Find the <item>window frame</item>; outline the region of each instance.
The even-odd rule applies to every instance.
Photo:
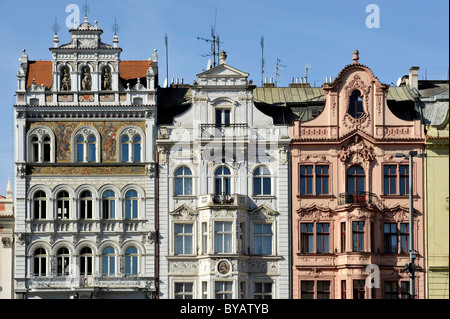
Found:
[[[232,299],[233,297],[233,290],[234,282],[229,280],[217,280],[215,281],[214,282],[214,298],[217,299]],[[231,284],[231,289],[229,290],[225,290],[227,284]],[[222,290],[218,290],[217,288],[218,284],[222,284]],[[225,298],[217,298],[220,297],[220,296]]]
[[[274,283],[271,281],[254,281],[253,284],[253,299],[274,299],[273,293],[273,289]],[[260,291],[257,291],[257,286],[261,285],[261,287]],[[270,291],[266,291],[266,287],[270,287]]]
[[[173,252],[174,256],[189,256],[194,255],[194,250],[195,252],[194,246],[195,242],[195,223],[191,222],[173,222]],[[182,245],[181,252],[177,249],[177,238],[182,238]],[[186,240],[190,240],[190,247],[189,251],[186,251]],[[182,225],[182,232],[177,233],[177,226]],[[188,224],[191,228],[190,232],[186,232],[186,227]]]
[[[114,220],[118,218],[117,214],[116,203],[117,197],[116,192],[110,189],[106,189],[102,194],[101,202],[102,214],[102,220]]]
[[[173,191],[174,197],[190,197],[195,196],[194,193],[194,176],[193,172],[191,168],[185,165],[183,165],[178,167],[174,170],[173,181]],[[181,181],[181,193],[178,193],[177,188],[178,181]],[[186,191],[188,187],[187,187],[190,182],[190,194]],[[181,174],[177,175],[177,174],[181,169]]]
[[[195,282],[193,281],[174,281],[173,284],[173,298],[176,299],[194,299],[195,297]],[[182,290],[178,292],[177,292],[177,285],[182,285]],[[186,291],[186,285],[191,285],[191,291]]]
[[[102,263],[102,275],[105,276],[115,276],[117,273],[117,264],[116,266],[117,256],[116,250],[114,247],[110,246],[105,246],[107,247],[103,248],[101,257]],[[105,252],[108,250],[112,250],[112,252]]]
[[[56,255],[56,262],[57,276],[66,276],[70,274],[70,271],[66,270],[68,266],[72,265],[71,264],[71,257],[70,250],[66,247],[60,247],[57,252]],[[63,250],[67,250],[67,252],[60,252]]]
[[[382,189],[382,197],[399,197],[403,198],[409,196],[409,175],[410,177],[409,168],[409,162],[386,162],[382,164],[382,176],[383,180]],[[395,192],[387,192],[386,187],[386,178],[395,179]],[[387,167],[395,167],[395,174],[391,172],[387,175],[385,169]],[[413,186],[413,193],[414,191],[414,184]]]
[[[125,193],[124,207],[125,215],[125,219],[130,220],[134,219],[138,219],[140,215],[139,207],[140,205],[140,197],[138,192],[134,189],[128,189]],[[133,196],[128,194],[133,191],[137,195]]]
[[[252,237],[252,255],[259,256],[266,256],[274,254],[274,229],[273,231],[274,223],[272,222],[252,222],[252,233],[251,231]],[[256,246],[257,238],[261,238],[261,242],[260,247],[261,251],[260,253],[256,251]],[[269,238],[268,242],[270,245],[268,253],[265,246],[267,244],[264,238]],[[258,226],[262,227],[261,228],[261,232],[259,233],[256,232],[254,228]],[[270,233],[264,231],[264,226],[270,226]]]
[[[33,219],[36,220],[45,220],[48,218],[47,199],[47,195],[45,191],[41,190],[37,190],[33,195],[32,205],[33,213]]]
[[[298,164],[298,177],[299,177],[297,197],[317,197],[315,196],[324,197],[332,197],[332,164],[329,162],[303,162]],[[311,167],[311,172],[306,171],[305,173],[302,173],[302,167]],[[324,181],[326,181],[327,186],[325,191],[324,185]],[[320,184],[322,186],[319,193],[318,188]],[[326,167],[327,173],[323,173],[323,171]],[[303,190],[302,184],[304,184],[306,189]],[[310,192],[308,192],[308,188],[312,188]],[[308,179],[311,185],[309,186]],[[319,168],[321,170],[319,173]]]
[[[273,196],[273,178],[271,170],[265,165],[260,165],[253,170],[252,179],[253,196],[256,197],[269,197]],[[259,191],[255,185],[255,181],[259,181]],[[267,194],[265,191],[268,183],[269,192]],[[261,170],[265,170],[265,172],[261,172]]]
[[[234,249],[234,232],[233,230],[235,226],[233,221],[225,220],[215,220],[213,223],[214,241],[214,254],[226,254],[233,253]],[[230,230],[225,230],[224,226],[226,225],[224,224],[230,224],[231,226]],[[226,246],[226,240],[228,237],[230,242],[229,246],[229,250],[227,250],[228,246],[227,244]],[[222,226],[220,230],[217,230],[216,227],[219,223],[223,225]],[[219,235],[222,239],[221,240],[221,247],[218,247],[219,243],[218,238]]]
[[[140,269],[139,265],[140,257],[139,250],[134,246],[130,246],[126,248],[124,256],[125,258],[125,275],[128,276],[135,276],[139,275]],[[135,249],[135,252],[127,252],[131,249]]]
[[[299,224],[300,235],[299,238],[299,254],[329,254],[333,252],[331,250],[333,237],[332,236],[332,221],[323,220],[319,222],[309,221],[300,221]],[[322,237],[327,239],[322,241],[322,248],[325,250],[325,246],[328,246],[328,251],[319,251],[322,250],[318,248],[319,238],[323,238]],[[320,232],[318,226],[327,225],[328,231]],[[308,224],[312,228],[308,230]]]
[[[35,249],[33,253],[33,273],[32,271],[33,276],[44,277],[42,276],[47,276],[48,270],[48,254],[46,249],[44,248],[40,247],[36,249]]]
[[[231,170],[228,166],[224,165],[219,165],[214,171],[214,194],[217,195],[232,195],[233,191],[232,187],[233,181],[233,175]],[[222,169],[222,173],[218,174],[219,169]],[[225,173],[225,169],[230,173]],[[221,187],[218,187],[218,181],[219,182],[219,186]],[[225,192],[224,188],[226,188]]]
[[[84,190],[80,192],[79,199],[79,219],[82,220],[92,220],[94,217],[94,197],[92,191],[88,190]],[[90,194],[86,196],[82,196],[86,193]]]
[[[366,223],[367,222],[358,220],[356,221],[352,221],[352,252],[365,252],[366,240],[365,241],[366,231]],[[358,224],[356,231],[354,227],[355,223],[359,223]],[[362,226],[363,225],[362,229],[363,230],[359,229],[359,226],[362,222]],[[355,234],[356,236],[356,243],[355,240]],[[356,245],[356,251],[355,248],[355,243]]]

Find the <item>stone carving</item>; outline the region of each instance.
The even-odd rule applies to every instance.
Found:
[[[65,69],[67,68],[63,69],[63,75],[62,79],[61,90],[66,91],[70,91],[71,87],[71,84],[70,75],[67,69]]]
[[[180,220],[193,220],[198,216],[198,212],[189,207],[185,205],[182,205],[173,211],[169,213],[172,217],[173,219]]]
[[[356,135],[354,140],[355,141],[346,147],[344,146],[343,145],[341,150],[338,154],[338,158],[343,162],[346,162],[349,158],[355,155],[355,154],[360,156],[365,160],[363,161],[369,162],[373,161],[375,157],[375,153],[373,147],[367,145],[362,141],[364,140],[360,140],[358,135]]]
[[[21,164],[17,164],[17,172],[16,176],[22,179],[25,177],[26,173],[26,164],[20,163]]]
[[[108,68],[105,68],[105,72],[103,76],[103,89],[106,90],[110,90],[112,89],[111,80],[111,75],[108,71]]]
[[[86,91],[90,91],[91,89],[92,79],[91,81],[91,76],[87,67],[84,67],[83,70],[82,86],[82,90]]]
[[[12,238],[8,237],[3,237],[2,239],[2,243],[4,248],[11,248],[12,246]]]

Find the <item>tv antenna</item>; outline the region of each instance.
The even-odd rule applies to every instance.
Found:
[[[279,72],[281,67],[286,67],[286,65],[280,64],[281,61],[278,57],[277,60],[275,72],[276,77],[275,78],[275,86],[278,86],[277,83],[278,76],[280,75]]]
[[[261,86],[263,86],[264,72],[264,36],[262,36],[261,39],[260,43],[261,47],[262,54],[261,55]]]
[[[307,64],[305,67],[305,83],[308,83],[308,77],[309,73],[312,69],[311,64]]]
[[[60,26],[57,21],[57,19],[55,16],[55,22],[52,26],[52,29],[54,32],[56,36],[59,30],[60,30]]]
[[[169,78],[168,75],[168,37],[166,33],[164,37],[164,42],[166,49],[166,78],[165,87],[167,87]]]
[[[90,12],[90,8],[88,4],[87,5],[87,0],[85,0],[85,3],[82,8],[82,11],[84,11],[85,18],[87,19],[88,12],[89,14]]]
[[[216,34],[217,11],[217,0],[216,1],[216,8],[215,13],[214,26],[211,27],[211,38],[207,38],[197,37],[198,40],[202,40],[208,43],[211,43],[211,53],[202,55],[203,57],[212,56],[213,56],[213,67],[217,66],[216,65],[216,59],[218,64],[219,61],[220,45],[219,35]]]

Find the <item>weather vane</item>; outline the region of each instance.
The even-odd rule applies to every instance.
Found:
[[[55,16],[55,22],[52,26],[52,29],[55,33],[56,36],[57,34],[60,29],[60,27],[57,21],[57,19]]]
[[[87,5],[87,0],[85,0],[85,4],[83,5],[82,9],[84,12],[85,17],[86,19],[89,12],[90,14],[90,9],[88,3]]]
[[[117,35],[117,33],[120,29],[118,23],[117,24],[117,20],[115,17],[114,22],[114,23],[112,27],[112,31],[116,34],[114,35]]]

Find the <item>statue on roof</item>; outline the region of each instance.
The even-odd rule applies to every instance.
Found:
[[[62,81],[61,90],[66,91],[70,91],[71,87],[71,84],[70,75],[67,69],[65,68],[63,71],[64,75],[63,73]]]
[[[82,88],[82,90],[87,91],[91,90],[91,77],[87,67],[84,67],[83,70]]]

